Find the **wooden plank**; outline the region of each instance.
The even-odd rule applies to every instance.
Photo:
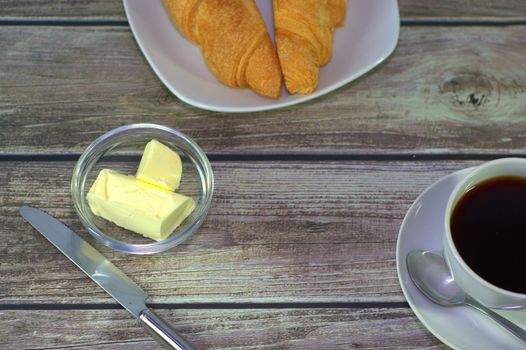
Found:
[[[487,21],[510,20],[518,20],[522,21],[526,19],[526,2],[519,0],[505,0],[501,1],[485,0],[481,1],[477,0],[470,0],[458,1],[454,0],[438,1],[404,0],[399,0],[400,17],[404,20],[435,20],[444,21],[453,20],[458,21],[462,20],[471,21]]]
[[[330,309],[209,309],[157,310],[159,314],[188,339],[198,349],[331,349],[447,349],[421,325],[410,309],[404,308],[383,309],[379,308],[362,309],[358,308]],[[21,311],[0,311],[1,320],[0,329],[3,345],[7,348],[26,349],[30,348],[47,349],[162,349],[124,310],[54,310]]]
[[[444,0],[439,2],[414,0],[399,0],[400,15],[402,19],[434,19],[439,18],[443,20],[451,19],[482,20],[509,19],[524,19],[526,15],[526,4],[520,0],[481,0],[477,1],[469,0],[460,1],[452,0]],[[56,1],[46,0],[0,0],[0,18],[6,18],[15,19],[19,18],[42,19],[71,19],[126,20],[121,0],[104,1],[100,0],[78,0],[74,2],[63,0]]]
[[[488,27],[403,27],[398,48],[388,61],[362,78],[326,96],[301,105],[263,113],[242,114],[214,113],[194,108],[180,101],[165,88],[146,63],[128,29],[116,27],[18,27],[0,27],[0,45],[11,50],[0,50],[0,121],[0,153],[79,153],[98,136],[111,129],[128,123],[152,122],[177,128],[193,137],[209,154],[393,154],[524,153],[523,135],[526,131],[526,66],[523,59],[526,55],[526,26]]]
[[[399,228],[406,211],[419,193],[436,180],[451,172],[478,163],[466,161],[456,162],[449,161],[423,162],[217,162],[213,164],[216,182],[214,202],[206,222],[197,234],[180,247],[152,256],[134,256],[112,251],[105,247],[96,246],[110,259],[149,293],[155,303],[333,302],[404,302],[396,274],[395,247]],[[18,208],[25,203],[41,208],[63,221],[89,241],[94,241],[82,228],[72,208],[69,191],[72,162],[2,162],[0,168],[0,242],[0,274],[3,278],[0,300],[3,304],[34,303],[115,303],[111,299],[18,215]]]
[[[0,0],[0,18],[9,19],[48,19],[61,20],[65,19],[72,20],[126,20],[123,6],[121,0],[77,0],[73,2],[68,0]]]

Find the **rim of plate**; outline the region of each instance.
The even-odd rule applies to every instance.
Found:
[[[459,346],[453,344],[439,333],[435,328],[430,326],[425,317],[421,313],[410,296],[407,288],[402,279],[402,269],[406,269],[405,261],[407,257],[403,257],[404,264],[402,264],[402,257],[400,256],[401,242],[400,238],[403,231],[406,231],[406,227],[408,220],[408,214],[414,211],[414,208],[429,191],[447,178],[457,175],[462,175],[462,179],[470,173],[476,166],[462,169],[448,174],[440,178],[425,188],[417,197],[406,212],[398,234],[396,249],[396,260],[398,280],[405,298],[413,312],[430,333],[431,333],[444,344],[454,349],[459,349]],[[416,290],[417,286],[413,286]],[[422,293],[419,290],[418,293]]]

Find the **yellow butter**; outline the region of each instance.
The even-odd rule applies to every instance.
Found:
[[[154,139],[152,139],[146,146],[138,169],[136,175],[138,179],[171,191],[176,190],[179,186],[182,174],[182,165],[181,160],[178,154],[160,142]]]
[[[163,240],[174,231],[193,210],[195,206],[193,199],[183,195],[168,191],[138,180],[132,176],[123,175],[113,170],[102,169],[87,195],[87,199],[92,212],[122,227],[158,241]]]

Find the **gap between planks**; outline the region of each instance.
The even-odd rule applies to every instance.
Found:
[[[526,18],[512,19],[496,19],[492,18],[472,19],[464,19],[460,18],[456,19],[440,18],[411,18],[409,19],[402,19],[400,22],[401,26],[499,26],[526,25]],[[117,26],[128,27],[128,20],[102,20],[66,18],[62,19],[54,19],[14,18],[5,18],[0,18],[0,26]]]
[[[375,309],[380,308],[384,309],[409,308],[408,302],[350,302],[346,303],[330,302],[304,302],[292,303],[288,302],[286,303],[190,303],[186,304],[170,303],[147,303],[146,305],[153,309],[321,309],[325,308],[336,309]],[[0,304],[0,310],[95,310],[106,309],[110,310],[123,309],[119,304],[84,304],[80,303],[68,304],[54,304],[23,303],[19,304]]]
[[[259,161],[263,162],[272,161],[344,161],[445,161],[468,160],[480,160],[484,161],[507,157],[515,157],[526,158],[526,153],[487,153],[429,154],[297,154],[293,153],[289,154],[222,154],[208,153],[207,156],[211,162],[234,162]],[[27,162],[62,161],[66,162],[79,160],[80,154],[0,154],[0,162],[24,161]],[[130,160],[131,157],[139,159],[142,154],[124,154],[108,157],[106,160],[112,161],[123,161]]]

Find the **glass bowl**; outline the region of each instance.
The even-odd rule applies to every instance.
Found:
[[[103,135],[89,145],[79,159],[74,169],[71,184],[71,189],[74,206],[82,223],[89,233],[104,245],[119,251],[135,254],[149,254],[161,252],[176,246],[190,237],[200,226],[204,220],[211,204],[214,187],[214,180],[211,166],[204,152],[192,139],[180,132],[167,127],[153,124],[132,124],[117,128]],[[157,242],[136,233],[129,231],[93,214],[88,204],[86,195],[101,169],[108,168],[124,174],[135,175],[145,146],[150,140],[154,138],[176,151],[180,155],[183,166],[183,171],[180,185],[176,192],[192,197],[196,205],[194,210],[171,235],[163,241]]]

